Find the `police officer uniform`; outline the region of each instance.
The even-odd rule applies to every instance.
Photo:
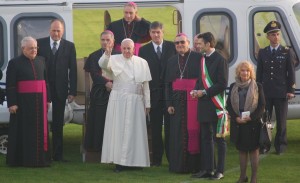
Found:
[[[294,64],[291,57],[291,50],[287,47],[285,47],[279,44],[275,48],[268,46],[260,50],[258,54],[257,69],[256,77],[258,82],[262,83],[266,100],[266,110],[268,110],[271,115],[273,107],[275,108],[277,128],[274,145],[277,154],[283,153],[287,146],[286,121],[288,105],[287,93],[294,93],[295,89],[295,77]],[[280,31],[281,26],[279,22],[273,21],[267,24],[264,30],[266,34]]]

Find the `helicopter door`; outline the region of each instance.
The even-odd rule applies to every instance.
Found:
[[[104,15],[104,30],[106,30],[108,26],[111,22],[111,17],[109,12],[107,11],[109,10],[105,10]]]
[[[179,11],[178,10],[174,10],[173,13],[173,25],[176,25],[177,27],[177,33],[181,33],[182,31],[182,17]]]

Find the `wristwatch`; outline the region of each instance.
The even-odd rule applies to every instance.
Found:
[[[202,96],[208,95],[207,94],[207,93],[205,89],[203,90],[202,91]]]

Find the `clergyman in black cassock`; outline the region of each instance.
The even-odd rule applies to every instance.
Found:
[[[199,124],[197,121],[197,100],[192,99],[190,96],[190,92],[193,88],[197,78],[199,77],[200,63],[201,54],[194,52],[189,49],[189,40],[185,34],[181,33],[176,36],[175,41],[175,46],[178,53],[170,58],[167,63],[165,79],[166,88],[165,89],[166,103],[170,117],[170,135],[169,144],[170,142],[169,151],[169,170],[173,172],[182,173],[195,172],[199,170],[200,159],[199,156],[200,149],[199,134]],[[194,106],[190,108],[191,101]]]
[[[90,94],[90,103],[87,122],[84,142],[84,146],[87,151],[94,152],[100,152],[101,154],[102,147],[104,128],[107,107],[110,91],[107,85],[112,84],[112,82],[106,78],[102,76],[102,70],[99,65],[98,62],[101,57],[105,51],[106,43],[114,41],[114,36],[111,31],[105,31],[101,33],[101,46],[102,48],[90,54],[86,61],[84,68],[86,72],[89,72],[93,82]],[[113,50],[112,55],[119,53]]]
[[[43,57],[36,56],[37,52],[37,44],[35,39],[31,37],[24,37],[21,43],[23,54],[10,60],[7,68],[6,77],[7,100],[7,104],[9,108],[10,116],[8,137],[9,137],[6,161],[7,165],[12,166],[41,167],[50,165],[48,126],[47,115],[47,101],[50,102],[49,92],[47,82],[46,68],[45,61]]]
[[[113,32],[115,36],[115,43],[114,47],[117,51],[121,51],[121,43],[125,38],[129,38],[133,40],[135,44],[135,50],[133,54],[138,55],[139,51],[139,47],[140,49],[142,43],[145,43],[151,40],[149,33],[150,22],[143,18],[140,18],[137,13],[137,7],[136,3],[132,2],[129,2],[124,5],[124,11],[123,9],[124,16],[122,19],[115,21],[111,23],[107,26],[107,30],[109,30]]]

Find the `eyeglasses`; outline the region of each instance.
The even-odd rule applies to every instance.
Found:
[[[185,44],[186,41],[175,41],[174,44],[177,45],[181,44]]]

